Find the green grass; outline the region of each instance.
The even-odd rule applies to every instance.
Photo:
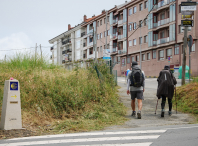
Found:
[[[103,129],[104,127],[117,124],[122,124],[126,119],[124,116],[126,112],[126,108],[119,101],[117,93],[117,89],[114,82],[113,77],[109,72],[109,68],[104,64],[92,64],[87,70],[77,67],[72,72],[55,65],[51,65],[44,59],[40,57],[35,58],[31,56],[19,54],[8,62],[4,62],[0,63],[0,105],[2,105],[4,82],[12,77],[20,81],[21,102],[23,123],[23,127],[36,130],[40,130],[41,132],[51,132],[60,133],[80,131],[86,131]],[[99,80],[95,70],[92,66],[96,65],[99,71]],[[45,127],[49,124],[48,128]],[[48,129],[54,129],[51,131]]]
[[[193,116],[197,117],[197,123],[198,121],[198,78],[193,78],[193,82],[190,83],[183,86],[177,88],[177,100],[178,110],[185,113],[189,113],[195,115]],[[174,105],[175,103],[175,96],[173,99]]]

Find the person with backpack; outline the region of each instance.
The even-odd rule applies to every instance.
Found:
[[[162,98],[161,109],[162,109],[161,113],[161,117],[164,117],[165,109],[164,111],[166,101],[166,97],[168,97],[169,111],[168,113],[171,117],[172,113],[172,100],[174,93],[174,91],[175,87],[174,87],[177,83],[176,79],[170,71],[170,67],[169,66],[165,66],[164,68],[165,69],[161,71],[157,80],[158,81],[158,85],[157,94],[158,99]]]
[[[141,119],[142,102],[143,99],[144,101],[143,93],[145,90],[145,78],[144,74],[138,65],[138,63],[134,61],[132,63],[132,71],[129,72],[127,78],[127,92],[128,96],[130,93],[131,97],[131,98],[132,115],[130,116],[136,116],[135,105],[135,100],[137,97],[138,105],[138,109],[137,118],[140,119]]]

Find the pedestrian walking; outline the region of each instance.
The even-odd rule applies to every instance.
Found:
[[[131,101],[132,115],[130,116],[136,116],[135,99],[137,98],[138,103],[138,107],[137,118],[140,119],[141,119],[142,102],[143,99],[144,101],[143,93],[145,89],[145,77],[137,62],[133,61],[132,64],[132,71],[129,72],[127,78],[127,92],[128,96],[130,93],[131,97]]]
[[[170,67],[165,65],[164,70],[162,70],[159,74],[158,80],[157,78],[158,84],[157,95],[158,99],[162,98],[161,107],[161,117],[164,117],[165,109],[166,97],[168,97],[169,110],[168,113],[171,117],[172,113],[172,100],[174,93],[174,88],[176,87],[174,87],[177,83],[176,79],[170,71]]]

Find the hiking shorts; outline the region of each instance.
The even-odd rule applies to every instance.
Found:
[[[144,100],[143,93],[143,91],[141,90],[139,91],[130,91],[131,95],[131,99],[134,100],[135,100],[135,98],[139,99]]]

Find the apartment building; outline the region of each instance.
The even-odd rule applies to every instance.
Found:
[[[123,9],[127,9],[127,39],[127,49],[121,48],[122,45],[117,44],[118,52],[114,49],[111,53],[111,55],[113,62],[117,63],[114,68],[114,69],[118,71],[118,76],[123,75],[126,70],[131,66],[131,61],[136,61],[141,64],[142,68],[147,76],[158,76],[159,72],[163,69],[164,65],[168,65],[170,64],[171,68],[177,67],[182,65],[182,61],[183,35],[184,37],[183,30],[181,26],[181,14],[180,7],[181,1],[169,0],[163,0],[159,1],[151,0],[138,0],[132,1],[123,7],[117,9],[118,13]],[[197,34],[198,32],[196,28],[197,18],[198,17],[195,13],[194,18],[194,27],[188,29],[188,34],[192,35],[194,40],[194,44],[191,50],[191,59],[192,75],[197,77],[198,73],[198,68],[196,64],[197,61],[196,56],[198,52],[196,48],[197,44]],[[122,31],[120,34],[120,30],[116,30],[118,31],[112,35],[116,36],[122,34]],[[114,22],[119,21],[119,18],[114,17]],[[189,65],[189,59],[187,55],[187,65]],[[115,24],[116,27],[113,27],[116,29],[120,25]],[[168,57],[170,57],[170,63],[168,61]],[[187,49],[187,54],[190,52]],[[117,14],[116,12],[113,16]],[[118,43],[120,42],[118,38]],[[141,48],[141,53],[139,52]],[[120,14],[124,14],[124,12]],[[124,43],[124,41],[120,43]]]
[[[110,49],[111,59],[115,70],[117,70],[118,76],[123,75],[126,70],[131,67],[131,61],[137,61],[141,66],[143,71],[145,72],[146,76],[158,76],[159,72],[163,69],[164,65],[168,65],[170,64],[171,68],[177,67],[182,65],[182,55],[184,29],[181,25],[181,13],[180,8],[182,0],[133,0],[114,7],[107,11],[103,10],[101,14],[88,19],[84,15],[84,22],[77,26],[66,32],[50,41],[51,43],[55,44],[59,41],[66,42],[65,47],[63,44],[54,46],[53,50],[57,50],[52,57],[54,60],[57,56],[57,61],[62,61],[64,58],[58,59],[58,57],[64,49],[59,51],[57,48],[63,48],[72,47],[70,60],[86,60],[95,58],[95,53],[94,46],[96,46],[96,58],[103,58],[103,53],[105,49]],[[198,15],[195,11],[194,18],[194,27],[188,27],[188,35],[192,35],[194,42],[191,52],[191,61],[192,75],[197,77],[198,73],[197,58],[198,52],[197,47],[198,29],[196,24],[198,24]],[[189,65],[189,59],[187,55],[187,65]],[[170,63],[168,61],[168,57],[170,57]],[[187,54],[189,53],[187,48]],[[107,41],[107,47],[106,44],[106,39]]]

